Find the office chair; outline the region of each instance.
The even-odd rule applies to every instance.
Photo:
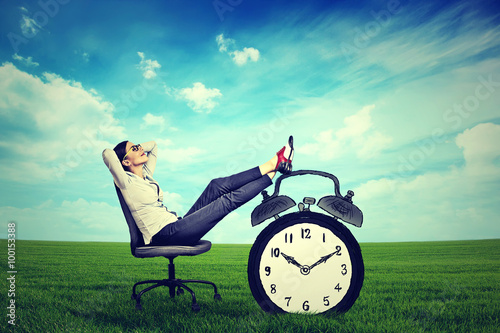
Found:
[[[168,270],[168,279],[156,280],[148,280],[135,283],[133,287],[132,299],[136,301],[136,310],[142,310],[142,306],[140,302],[142,295],[148,291],[161,286],[165,286],[169,288],[169,293],[172,298],[176,295],[180,295],[184,293],[184,289],[191,293],[192,297],[192,310],[196,312],[201,309],[197,303],[194,291],[183,283],[199,283],[212,285],[214,289],[214,299],[219,301],[222,297],[218,294],[216,285],[212,282],[200,280],[184,280],[175,278],[175,268],[173,260],[178,256],[195,256],[206,252],[211,249],[211,242],[206,240],[201,240],[196,244],[192,246],[182,246],[178,245],[166,246],[146,246],[141,233],[136,224],[119,188],[115,186],[123,212],[129,228],[131,240],[130,244],[132,255],[137,258],[146,258],[162,256],[169,259]],[[150,284],[154,284],[136,293],[137,286],[144,284]]]

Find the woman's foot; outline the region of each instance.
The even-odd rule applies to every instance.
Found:
[[[268,175],[272,180],[278,171],[282,173],[290,173],[292,169],[292,165],[291,165],[294,153],[293,142],[293,138],[291,135],[287,145],[285,146],[267,162],[259,166],[259,169],[262,175]]]
[[[277,152],[277,161],[276,165],[275,170],[283,174],[289,174],[292,170],[292,162],[294,154],[293,141],[293,136],[290,136],[287,145],[283,147],[280,151]]]

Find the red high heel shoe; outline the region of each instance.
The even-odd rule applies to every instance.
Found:
[[[290,147],[288,155],[288,157],[284,155],[287,147],[285,146],[279,151],[277,153],[278,160],[274,171],[277,171],[283,174],[288,174],[292,172],[292,161],[294,153],[293,142],[293,136],[290,136],[288,142],[288,146]]]

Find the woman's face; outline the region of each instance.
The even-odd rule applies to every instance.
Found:
[[[122,163],[127,166],[136,166],[141,165],[147,162],[148,161],[148,157],[145,153],[143,148],[139,145],[135,145],[131,142],[127,142],[126,149],[127,153]]]

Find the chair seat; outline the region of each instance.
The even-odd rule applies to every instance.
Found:
[[[162,256],[165,257],[188,256],[192,256],[204,253],[211,249],[211,242],[206,240],[200,240],[196,245],[190,246],[173,245],[169,246],[147,246],[137,247],[135,250],[134,256],[138,258],[142,258]]]

